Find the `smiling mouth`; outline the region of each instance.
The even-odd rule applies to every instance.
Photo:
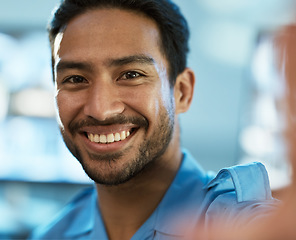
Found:
[[[129,137],[135,130],[133,127],[132,129],[128,130],[126,130],[114,133],[104,134],[100,134],[90,133],[86,132],[85,134],[90,141],[95,143],[104,144],[108,144],[116,142],[122,141]]]

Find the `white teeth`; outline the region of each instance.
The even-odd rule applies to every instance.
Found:
[[[94,135],[93,134],[89,134],[89,136],[88,136],[91,142],[92,141],[93,143],[94,139]]]
[[[114,142],[114,135],[113,134],[109,134],[108,133],[107,138],[108,143],[110,143]]]
[[[105,135],[100,135],[100,143],[107,143],[107,136]]]
[[[121,140],[127,139],[126,138],[126,132],[124,131],[123,130],[120,134],[120,136]]]
[[[111,143],[125,140],[129,135],[130,137],[130,131],[122,131],[119,133],[111,133],[106,135],[104,134],[98,135],[100,134],[94,134],[90,133],[88,134],[88,138],[91,142],[102,143]]]
[[[120,135],[120,133],[115,133],[114,136],[114,140],[116,141],[120,141],[121,140]]]
[[[98,134],[94,134],[93,141],[98,143],[99,141],[100,143],[100,138]]]

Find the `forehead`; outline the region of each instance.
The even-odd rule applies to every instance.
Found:
[[[138,54],[155,55],[156,58],[164,58],[160,48],[160,33],[157,24],[151,19],[141,14],[131,11],[110,8],[112,9],[101,9],[89,10],[71,20],[67,25],[63,32],[58,35],[56,39],[54,48],[55,59],[58,57],[68,58],[75,57],[85,58],[90,57],[95,58],[120,57],[128,55]]]

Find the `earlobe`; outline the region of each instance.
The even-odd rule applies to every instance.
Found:
[[[176,82],[174,88],[174,93],[176,110],[176,114],[182,113],[186,112],[189,108],[191,104],[193,96],[195,81],[195,77],[194,73],[191,69],[187,68],[182,72],[182,73],[177,76]]]

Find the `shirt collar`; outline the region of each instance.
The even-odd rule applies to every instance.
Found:
[[[202,188],[211,180],[214,175],[206,174],[194,158],[185,150],[183,150],[183,159],[180,167],[171,185],[160,203],[154,213],[156,215],[154,227],[155,230],[166,235],[171,235],[176,237],[185,235],[189,224],[197,221],[200,217],[202,213],[200,206],[207,191]],[[181,226],[185,223],[186,228]]]

